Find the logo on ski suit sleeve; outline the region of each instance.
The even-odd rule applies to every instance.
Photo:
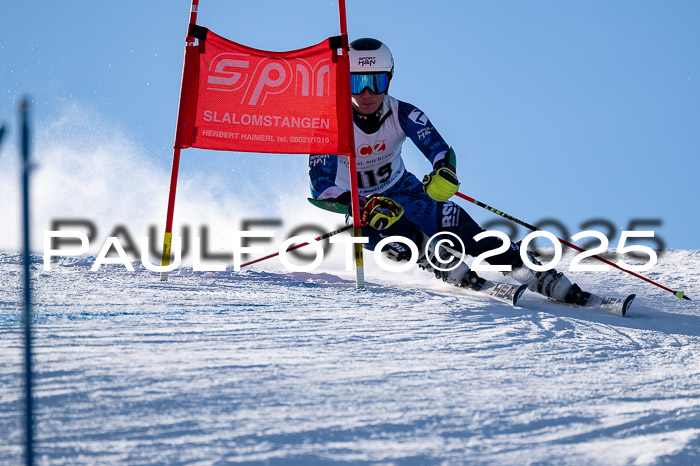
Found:
[[[428,120],[427,115],[426,115],[421,111],[417,109],[414,109],[408,116],[408,118],[412,120],[413,122],[422,126],[426,126],[428,124]]]

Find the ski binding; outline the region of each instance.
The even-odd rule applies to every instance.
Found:
[[[598,295],[583,291],[579,286],[574,284],[572,288],[564,301],[555,301],[564,304],[568,304],[579,307],[603,309],[619,314],[624,317],[627,313],[632,303],[636,296],[635,294],[631,294],[626,297],[618,297]]]

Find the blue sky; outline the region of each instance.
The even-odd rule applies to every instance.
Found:
[[[390,46],[397,66],[390,93],[423,109],[457,153],[462,192],[531,223],[557,218],[572,235],[582,229],[583,222],[605,218],[619,232],[635,220],[661,221],[661,225],[652,227],[668,248],[700,249],[697,200],[700,144],[700,3],[693,1],[456,1],[424,2],[348,0],[348,26],[351,39],[369,36],[379,38]],[[85,152],[113,134],[137,152],[146,169],[169,173],[189,2],[180,0],[127,2],[50,1],[2,2],[4,22],[0,34],[0,120],[10,123],[12,132],[0,150],[0,169],[14,153],[16,106],[22,94],[32,96],[34,123],[44,136],[36,145],[37,160],[50,151],[53,139]],[[308,46],[339,32],[336,1],[245,1],[201,0],[198,22],[225,37],[260,49],[287,50]],[[301,205],[305,203],[306,161],[304,156],[238,154],[184,150],[179,180],[203,180],[201,189],[212,189],[211,195],[250,201],[264,213],[266,194],[284,191],[283,180]],[[409,141],[404,151],[407,166],[420,177],[431,168]],[[482,223],[499,218],[474,206],[462,204]],[[77,113],[85,117],[79,125],[56,124]],[[113,168],[129,179],[140,164]],[[168,179],[153,188],[167,196]],[[215,190],[206,181],[208,174],[219,177]],[[113,197],[127,195],[117,189]],[[528,233],[520,227],[518,238]]]

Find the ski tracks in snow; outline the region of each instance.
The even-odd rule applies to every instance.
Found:
[[[426,273],[426,287],[373,278],[367,292],[355,292],[353,280],[330,274],[284,274],[260,271],[236,273],[193,273],[185,268],[165,283],[143,270],[131,274],[113,267],[91,274],[86,260],[59,260],[50,274],[36,269],[36,381],[39,461],[48,464],[89,463],[93,464],[222,463],[242,461],[301,464],[343,462],[513,464],[533,463],[604,464],[697,463],[700,446],[700,308],[642,287],[624,276],[606,277],[605,291],[639,292],[629,318],[553,304],[526,291],[521,307],[514,308],[434,282]],[[0,254],[0,279],[6,284],[0,294],[0,387],[0,432],[7,443],[0,446],[0,463],[18,462],[21,454],[21,342],[19,330],[19,266],[13,255]],[[668,252],[660,262],[657,280],[690,282],[685,292],[700,297],[700,290],[690,279],[700,271],[700,256],[694,251]],[[592,285],[595,275],[583,275],[584,285]]]

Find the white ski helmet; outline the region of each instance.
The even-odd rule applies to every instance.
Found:
[[[394,63],[392,55],[388,47],[379,40],[371,38],[361,38],[351,41],[349,55],[351,73],[378,73],[385,72],[389,73],[390,79],[393,75]]]

